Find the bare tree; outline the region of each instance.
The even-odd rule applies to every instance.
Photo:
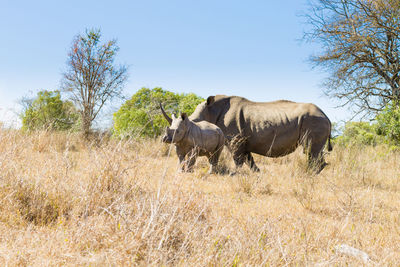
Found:
[[[119,66],[114,66],[114,61],[116,54],[119,49],[115,39],[101,44],[100,41],[101,35],[100,30],[86,30],[85,35],[77,35],[74,39],[71,48],[68,54],[68,59],[67,63],[68,69],[63,75],[63,80],[62,84],[63,90],[69,93],[71,98],[75,103],[79,109],[81,117],[81,125],[82,131],[86,137],[89,135],[92,123],[96,118],[103,106],[109,101],[116,97],[121,97],[123,86],[127,79],[127,67],[123,65]]]
[[[326,94],[344,100],[343,105],[351,104],[356,107],[357,112],[375,113],[382,110],[387,103],[391,102],[398,105],[400,98],[400,79],[399,75],[400,67],[400,54],[399,50],[400,40],[400,0],[311,0],[309,13],[305,16],[311,28],[304,35],[305,40],[318,42],[323,46],[320,54],[312,56],[311,60],[313,64],[326,70],[330,75],[324,84],[326,89]]]

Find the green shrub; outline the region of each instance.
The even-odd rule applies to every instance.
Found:
[[[79,119],[79,116],[72,102],[68,101],[61,101],[60,91],[47,91],[46,90],[38,92],[37,97],[28,103],[24,111],[21,115],[22,123],[22,129],[27,130],[68,130],[73,128],[77,123]]]
[[[400,144],[400,108],[396,105],[392,103],[388,105],[387,105],[385,109],[380,113],[378,115],[376,118],[377,124],[377,133],[379,134],[387,137],[391,143],[398,145]]]
[[[167,122],[161,113],[159,103],[162,103],[164,108],[168,113],[173,113],[184,112],[188,114],[191,114],[199,103],[205,100],[204,99],[192,93],[186,94],[178,94],[158,88],[149,89],[147,88],[142,88],[123,104],[119,110],[114,115],[114,127],[113,132],[114,136],[123,137],[156,137],[160,135],[168,124]]]
[[[385,138],[377,133],[377,123],[361,122],[347,122],[344,127],[342,135],[338,136],[335,140],[335,143],[342,145],[376,145],[382,143],[386,143]]]

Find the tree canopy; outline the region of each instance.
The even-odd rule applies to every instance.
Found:
[[[357,112],[375,113],[383,110],[388,103],[394,103],[398,106],[400,95],[400,78],[399,74],[400,68],[400,0],[313,0],[310,5],[310,10],[306,17],[310,28],[305,34],[306,40],[319,42],[322,46],[322,51],[311,58],[312,63],[316,66],[324,68],[330,75],[324,84],[328,95],[342,99],[344,105],[351,104]]]
[[[68,61],[67,63],[68,69],[63,76],[63,90],[69,93],[71,99],[78,107],[81,117],[82,132],[87,136],[90,130],[92,124],[105,104],[114,98],[121,96],[123,87],[127,79],[127,67],[123,65],[117,66],[114,63],[115,57],[119,49],[115,40],[106,41],[105,43],[100,43],[101,35],[100,30],[86,30],[85,35],[77,35],[74,39],[68,55]]]
[[[59,91],[48,91],[44,90],[38,92],[36,98],[30,101],[25,101],[25,109],[21,115],[22,123],[22,128],[25,130],[69,130],[78,123],[78,114],[72,102],[62,100]]]
[[[150,88],[142,88],[132,96],[132,98],[126,101],[116,113],[114,113],[114,135],[122,137],[135,137],[140,136],[155,137],[160,135],[168,123],[162,115],[160,109],[159,104],[162,103],[165,110],[170,113],[184,112],[188,114],[191,114],[199,103],[205,100],[204,99],[192,93],[186,94],[178,94],[158,88],[148,89]]]

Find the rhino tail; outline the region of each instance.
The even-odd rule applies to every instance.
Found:
[[[331,144],[331,133],[328,138],[328,151],[332,151],[333,148]]]

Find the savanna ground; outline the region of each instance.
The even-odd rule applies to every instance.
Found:
[[[236,176],[207,174],[208,166],[205,159],[198,159],[194,173],[181,173],[177,171],[178,163],[174,150],[169,155],[169,147],[156,140],[99,140],[85,143],[77,135],[41,132],[29,134],[3,129],[0,134],[0,265],[67,265],[214,266],[298,265],[303,266],[381,265],[400,266],[400,152],[392,151],[385,147],[358,147],[346,148],[337,146],[325,157],[329,164],[318,176],[306,172],[306,160],[300,149],[286,157],[275,159],[256,156],[256,161],[261,169],[261,173],[253,173],[245,166]],[[336,248],[343,243],[368,253],[372,261],[365,263],[359,258],[339,253]],[[233,163],[228,152],[224,152],[221,165],[231,169]]]

